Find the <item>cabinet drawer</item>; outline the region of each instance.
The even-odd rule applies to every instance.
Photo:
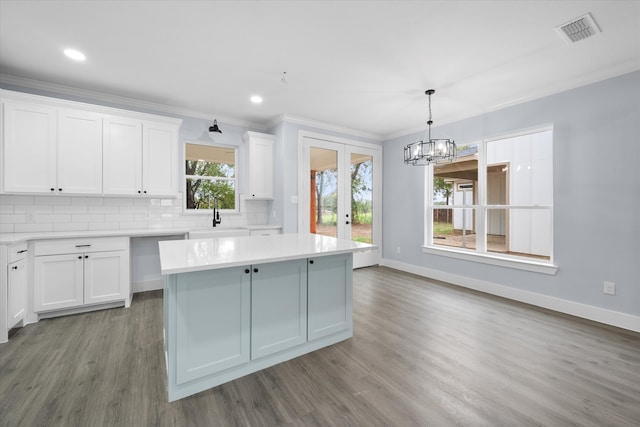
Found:
[[[128,237],[112,237],[110,238],[98,238],[68,239],[37,241],[34,245],[34,256],[63,254],[84,253],[107,251],[113,251],[126,250],[128,247]]]
[[[12,245],[8,247],[8,262],[9,264],[22,259],[26,258],[27,252],[27,243],[23,242],[18,244]]]
[[[250,235],[253,236],[261,236],[272,235],[281,234],[281,229],[277,228],[275,229],[255,229],[250,231]]]

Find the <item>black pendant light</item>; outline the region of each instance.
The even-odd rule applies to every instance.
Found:
[[[435,89],[430,89],[424,92],[428,97],[429,101],[428,108],[429,115],[427,123],[428,127],[423,140],[412,143],[404,147],[404,160],[405,164],[417,166],[425,166],[433,163],[452,162],[456,157],[456,145],[454,141],[450,139],[431,139],[431,127],[433,123],[431,108],[431,96],[435,93]]]
[[[223,133],[218,126],[216,118],[215,120],[214,118],[213,125],[209,127],[209,132],[216,132],[221,134]]]

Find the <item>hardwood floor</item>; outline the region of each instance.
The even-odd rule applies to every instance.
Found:
[[[429,280],[380,266],[354,271],[354,338],[173,403],[167,403],[164,357],[162,351],[162,295],[159,291],[136,294],[130,309],[114,309],[47,320],[19,329],[7,344],[0,345],[0,426],[452,426],[638,426],[640,415],[640,334],[605,326]]]

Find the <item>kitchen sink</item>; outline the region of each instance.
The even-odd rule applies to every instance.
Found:
[[[245,228],[212,228],[206,229],[193,230],[189,232],[189,239],[203,239],[223,237],[249,236],[249,230]]]

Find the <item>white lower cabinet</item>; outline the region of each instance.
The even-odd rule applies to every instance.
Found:
[[[129,289],[129,251],[127,238],[105,238],[103,239],[84,239],[78,240],[70,239],[36,242],[34,246],[34,312],[42,312],[79,307],[87,305],[124,300],[128,306],[130,294]]]
[[[8,245],[0,244],[0,343],[8,341],[8,337],[9,329],[26,324],[27,302],[28,274],[27,242]]]
[[[9,329],[17,325],[24,319],[26,304],[27,274],[27,261],[25,257],[8,265],[8,276],[7,295],[8,311],[7,328]]]
[[[34,257],[34,311],[39,312],[81,306],[84,302],[84,269],[83,255],[66,254]]]
[[[98,252],[85,255],[84,264],[84,304],[93,304],[124,299],[128,297],[129,292],[129,288],[128,284],[129,280],[128,267],[129,257],[127,252],[126,257],[123,251],[113,251],[111,252]]]

